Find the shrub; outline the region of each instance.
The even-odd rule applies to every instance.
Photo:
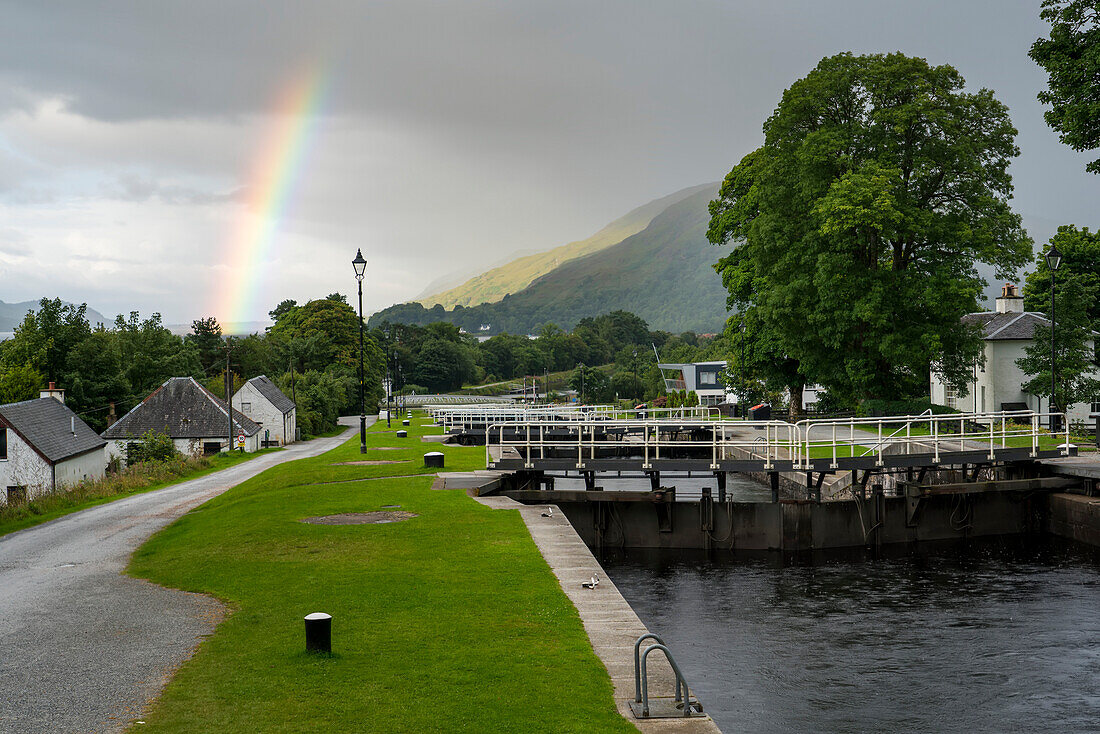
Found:
[[[138,441],[127,444],[127,464],[131,465],[146,462],[164,462],[176,458],[178,453],[171,438],[166,433],[159,433],[149,430]]]

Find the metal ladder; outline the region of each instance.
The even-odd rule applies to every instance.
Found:
[[[649,632],[636,639],[634,647],[635,697],[629,706],[637,719],[706,717],[701,704],[697,699],[691,698],[690,690],[682,673],[675,661],[669,649],[658,635]],[[647,661],[648,655],[655,650],[659,650],[664,653],[676,677],[675,697],[671,706],[651,707],[648,694]],[[649,645],[644,651],[640,650],[642,642],[651,639],[656,643]]]

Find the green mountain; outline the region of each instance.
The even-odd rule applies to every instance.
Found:
[[[722,329],[726,319],[726,291],[712,265],[732,248],[711,246],[705,235],[710,216],[706,205],[717,194],[717,183],[691,189],[688,196],[667,204],[644,229],[611,246],[564,263],[536,279],[520,291],[503,297],[499,302],[467,307],[460,305],[449,311],[437,304],[427,310],[419,303],[396,305],[372,315],[370,325],[388,322],[423,324],[447,320],[475,334],[482,325],[491,325],[491,332],[532,333],[548,322],[570,329],[582,318],[618,310],[631,311],[647,321],[651,328],[672,331],[716,332]]]
[[[518,293],[538,278],[568,262],[614,245],[646,228],[657,215],[672,205],[706,189],[713,193],[715,186],[709,184],[682,190],[643,205],[607,225],[591,237],[560,246],[548,251],[524,256],[476,276],[457,286],[431,296],[415,299],[428,309],[437,304],[449,309],[460,306],[499,302],[507,295]]]

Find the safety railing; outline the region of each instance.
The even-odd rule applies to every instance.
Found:
[[[796,468],[810,468],[812,459],[830,458],[830,468],[837,468],[839,458],[873,456],[876,464],[882,466],[886,454],[932,454],[937,463],[942,452],[985,451],[992,461],[998,448],[1029,448],[1031,457],[1037,455],[1041,445],[1053,436],[1055,441],[1063,439],[1056,448],[1064,455],[1070,454],[1069,429],[1064,413],[1040,413],[1024,410],[958,414],[902,416],[832,420],[803,420],[796,424],[800,435],[800,445],[793,459]],[[1060,420],[1065,429],[1054,434],[1041,428],[1043,422],[1049,423]]]
[[[486,466],[492,468],[495,464],[494,452],[503,459],[510,448],[524,458],[526,467],[532,467],[534,459],[545,460],[550,453],[556,459],[570,458],[578,469],[585,469],[586,463],[628,446],[643,459],[641,469],[651,469],[657,462],[688,450],[696,454],[709,453],[711,468],[718,469],[721,461],[737,459],[763,459],[765,469],[773,468],[775,461],[794,455],[800,447],[800,437],[796,425],[777,421],[729,421],[658,419],[588,420],[569,423],[550,421],[507,421],[488,425],[486,432]]]
[[[446,430],[470,430],[494,423],[550,420],[555,421],[615,420],[634,419],[640,417],[667,420],[718,420],[721,412],[714,406],[697,406],[670,408],[625,409],[609,405],[542,405],[538,406],[482,406],[440,407],[429,411],[434,421]]]
[[[675,695],[673,703],[674,716],[687,718],[704,716],[703,708],[699,701],[692,696],[684,675],[661,637],[652,633],[646,633],[638,638],[634,645],[635,698],[631,705],[632,711],[638,719],[663,718],[671,718],[671,712],[656,717],[650,705],[648,678],[648,656],[655,651],[659,651],[664,654],[675,676]],[[647,640],[652,642],[643,651],[640,646]]]

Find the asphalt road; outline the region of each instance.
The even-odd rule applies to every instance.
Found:
[[[350,437],[350,429],[339,436],[302,443],[190,481],[80,511],[39,526],[0,537],[0,732],[107,732],[120,730],[139,717],[147,704],[157,696],[174,671],[214,629],[225,613],[222,604],[208,597],[169,589],[121,575],[133,551],[148,537],[189,510],[274,465],[323,453]]]

